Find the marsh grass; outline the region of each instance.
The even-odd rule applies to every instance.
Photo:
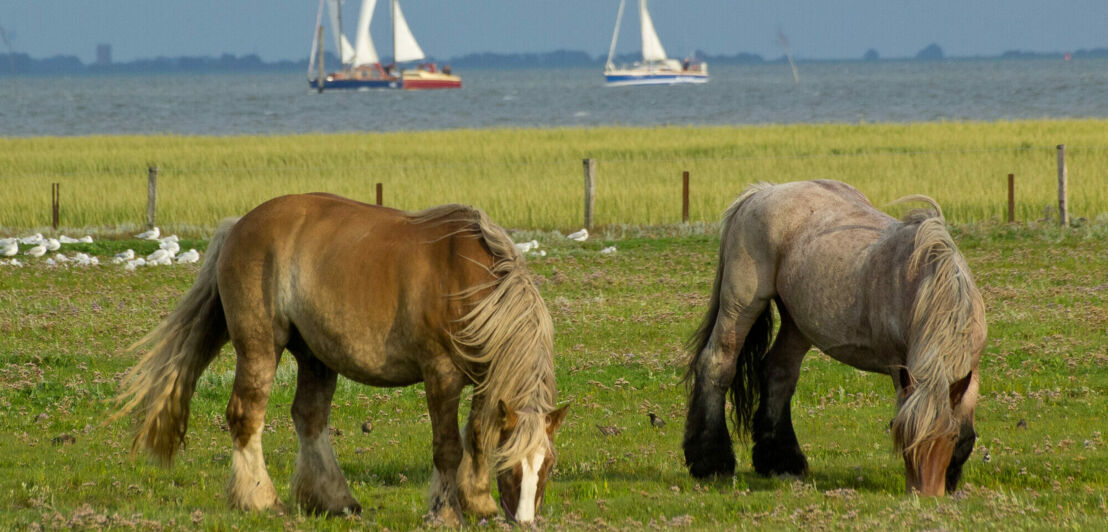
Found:
[[[683,344],[706,308],[719,243],[714,227],[623,228],[580,245],[540,231],[516,234],[519,239],[539,238],[548,256],[529,261],[556,326],[556,363],[561,401],[573,401],[568,421],[557,437],[558,467],[543,510],[546,527],[554,530],[674,528],[707,529],[1104,529],[1108,522],[1108,455],[1103,414],[1108,408],[1108,238],[1108,226],[1093,224],[1065,231],[1043,223],[1011,227],[985,223],[956,226],[956,237],[984,294],[991,336],[982,364],[982,398],[977,413],[978,447],[966,465],[964,489],[948,498],[926,499],[904,496],[903,465],[885,432],[895,405],[887,377],[865,374],[813,352],[805,362],[792,409],[800,442],[810,458],[811,475],[803,480],[759,478],[751,472],[748,447],[736,445],[740,466],[734,479],[706,483],[693,480],[683,468],[680,441],[684,423]],[[332,440],[355,495],[366,508],[361,517],[330,519],[287,513],[246,514],[225,509],[223,491],[229,470],[230,437],[222,420],[235,364],[227,348],[201,379],[193,404],[188,444],[172,469],[157,468],[145,457],[130,458],[127,422],[101,426],[120,376],[136,359],[122,350],[165,316],[194,278],[196,267],[149,268],[127,273],[118,268],[50,269],[34,263],[22,269],[0,269],[0,467],[0,529],[27,528],[408,529],[421,527],[430,468],[430,429],[421,385],[399,389],[367,388],[342,379],[334,402]],[[289,414],[296,365],[286,355],[279,372],[263,437],[269,469],[283,498],[295,462],[296,440]],[[90,250],[107,258],[118,247],[138,244],[121,241]],[[646,414],[653,411],[668,423],[662,430],[652,427]],[[615,255],[598,254],[608,244],[618,247]],[[368,419],[375,426],[368,435],[359,428]],[[606,437],[597,425],[619,429]]]
[[[50,182],[61,183],[63,227],[105,230],[137,228],[145,216],[147,166],[159,166],[158,222],[167,229],[202,237],[222,217],[240,214],[279,194],[324,191],[374,202],[376,182],[383,183],[385,205],[411,210],[452,202],[479,206],[507,227],[535,229],[578,229],[583,218],[582,158],[598,159],[596,224],[662,225],[680,221],[681,172],[691,171],[691,217],[694,222],[713,222],[747,184],[758,181],[781,182],[815,178],[838,179],[855,185],[880,206],[907,194],[925,193],[940,201],[950,220],[965,223],[1004,219],[1006,215],[1006,174],[1016,174],[1018,219],[1030,222],[1044,217],[1044,207],[1056,204],[1056,144],[1067,143],[1072,218],[1108,217],[1108,120],[1042,120],[990,123],[848,124],[700,127],[464,130],[423,132],[241,137],[113,136],[70,138],[0,138],[0,234],[49,224]]]

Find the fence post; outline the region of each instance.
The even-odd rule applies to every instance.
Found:
[[[1015,207],[1014,180],[1014,174],[1010,173],[1008,176],[1008,217],[1007,219],[1008,223],[1015,223],[1015,215],[1014,211]]]
[[[51,187],[52,203],[52,226],[55,231],[58,230],[60,214],[60,183],[52,183]]]
[[[383,183],[376,183],[376,205],[381,206],[383,205]]]
[[[1058,185],[1059,221],[1061,226],[1068,227],[1069,221],[1067,199],[1067,169],[1065,161],[1065,144],[1057,145]]]
[[[157,166],[150,166],[148,169],[148,201],[146,215],[146,229],[152,229],[156,224],[156,207],[157,185],[157,174],[158,170]]]
[[[682,223],[688,223],[689,219],[689,200],[690,184],[689,171],[683,171],[683,178],[682,201]]]
[[[595,181],[596,161],[590,157],[583,160],[584,182],[585,189],[584,194],[585,199],[584,212],[584,226],[588,229],[593,229],[593,214],[595,195]]]

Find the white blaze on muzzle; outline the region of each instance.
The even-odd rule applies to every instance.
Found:
[[[525,523],[533,521],[537,502],[536,498],[539,476],[545,456],[544,451],[540,450],[534,456],[532,460],[524,458],[521,463],[522,474],[518,506],[515,516],[520,523]]]

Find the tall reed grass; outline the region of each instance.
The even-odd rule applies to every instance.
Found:
[[[836,179],[853,184],[880,206],[907,194],[924,193],[940,201],[949,220],[963,222],[1006,218],[1006,174],[1016,174],[1017,216],[1020,220],[1039,219],[1057,200],[1056,144],[1067,144],[1071,218],[1108,216],[1108,120],[1043,120],[981,123],[974,122],[572,129],[507,129],[241,137],[134,136],[0,138],[0,232],[11,233],[50,224],[50,182],[61,183],[61,225],[72,228],[110,228],[141,225],[145,217],[147,166],[158,165],[158,224],[206,231],[222,217],[242,214],[266,199],[283,194],[323,190],[373,203],[376,183],[383,183],[385,205],[411,210],[453,201],[481,207],[504,226],[535,229],[579,228],[583,218],[582,158],[598,159],[595,221],[599,224],[663,224],[681,221],[681,171],[691,171],[691,221],[714,221],[746,184],[759,181],[780,182],[809,179]]]

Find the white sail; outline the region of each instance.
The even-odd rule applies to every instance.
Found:
[[[309,79],[314,79],[315,72],[318,47],[322,45],[322,38],[319,33],[322,21],[324,6],[324,0],[320,0],[317,15],[316,22],[313,33],[311,50],[309,55],[308,76]]]
[[[423,51],[414,37],[403,15],[398,2],[392,0],[393,10],[394,50],[394,60],[396,63],[422,60],[426,57]]]
[[[354,48],[351,44],[347,39],[345,35],[341,35],[342,57],[342,61],[344,65],[349,64],[354,60],[355,54]]]
[[[329,0],[328,5],[332,33],[335,41],[336,53],[344,65],[350,63],[354,57],[354,49],[342,32],[341,11],[341,6],[342,0]]]
[[[371,65],[379,63],[378,55],[371,39],[369,30],[377,0],[363,0],[359,17],[355,38],[354,56],[352,61],[354,66]]]
[[[625,5],[625,0],[621,0],[617,13],[617,18],[611,42],[608,56],[605,67],[606,70],[614,69],[613,59],[617,42],[620,27]]]
[[[641,27],[642,49],[643,60],[646,62],[663,61],[668,58],[655,29],[647,7],[647,0],[640,0],[640,13]]]

